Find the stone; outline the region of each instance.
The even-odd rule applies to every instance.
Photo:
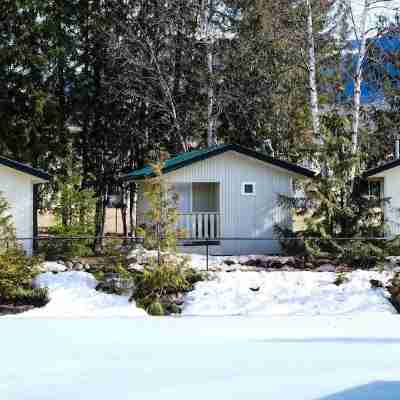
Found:
[[[82,265],[80,262],[78,262],[74,264],[73,269],[75,271],[83,271],[84,269],[83,263]]]
[[[229,266],[234,265],[235,263],[235,261],[228,259],[223,261],[224,263],[225,264]]]
[[[90,271],[92,268],[90,264],[86,263],[85,265],[84,263],[84,270],[86,271]]]
[[[65,264],[64,260],[60,259],[56,261],[58,262],[57,263],[65,266]]]
[[[134,263],[135,264],[130,264],[127,266],[127,270],[131,272],[143,272],[144,270],[144,266],[140,264]]]
[[[66,268],[69,270],[73,270],[74,265],[73,262],[69,261],[68,260],[65,264]]]
[[[322,264],[315,270],[318,272],[336,272],[336,267],[334,265],[330,264]]]
[[[332,265],[333,263],[333,261],[329,259],[320,259],[316,260],[316,263],[320,266],[322,266],[326,264]]]

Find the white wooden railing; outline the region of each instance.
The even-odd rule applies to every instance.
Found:
[[[221,237],[221,214],[217,212],[204,212],[198,213],[195,212],[191,213],[179,213],[178,228],[184,231],[185,236],[195,239],[215,239]]]

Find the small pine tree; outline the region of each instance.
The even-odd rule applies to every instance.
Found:
[[[10,207],[7,201],[0,191],[0,252],[5,249],[11,245],[16,245],[16,237],[15,228],[12,219],[12,217],[9,212]]]
[[[146,213],[146,226],[144,230],[145,239],[148,246],[157,249],[158,253],[158,265],[162,263],[161,256],[162,251],[176,252],[179,230],[177,229],[178,215],[177,209],[178,197],[166,180],[163,174],[164,161],[167,156],[161,155],[161,161],[150,164],[153,171],[154,176],[146,180],[144,186],[144,195],[149,205],[149,209]]]
[[[370,196],[367,191],[368,185],[360,177],[354,182],[350,181],[351,171],[360,164],[358,158],[351,155],[349,150],[351,143],[345,130],[343,124],[338,124],[339,119],[335,120],[336,129],[325,129],[323,145],[316,145],[314,152],[318,165],[325,165],[325,171],[319,174],[313,179],[306,182],[305,191],[308,200],[305,204],[311,204],[311,213],[304,219],[305,229],[300,235],[305,238],[304,245],[307,254],[316,257],[332,257],[344,260],[373,256],[380,257],[382,252],[378,241],[374,240],[365,241],[351,240],[353,238],[383,236],[383,221],[376,213],[376,209],[382,205],[382,200],[374,196]],[[280,204],[287,208],[296,209],[297,203],[296,199],[280,195]],[[277,227],[278,233],[288,232],[286,227]]]

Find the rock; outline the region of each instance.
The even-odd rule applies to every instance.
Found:
[[[381,281],[373,279],[371,279],[370,282],[372,288],[383,288],[383,283]]]
[[[184,303],[184,295],[182,294],[177,294],[173,301],[174,304],[178,306],[182,306]]]
[[[353,270],[354,269],[349,266],[344,264],[342,265],[337,266],[336,271],[337,273],[352,272]]]
[[[260,286],[256,285],[253,286],[252,287],[251,285],[250,290],[254,292],[258,292],[260,290]]]
[[[136,262],[137,258],[145,253],[146,251],[142,245],[137,245],[134,249],[129,251],[126,255],[126,259],[131,261]]]
[[[74,264],[73,269],[75,271],[83,271],[84,269],[83,263],[82,265],[80,262],[78,262]]]
[[[319,264],[317,265],[322,266],[326,264],[332,265],[333,263],[333,261],[329,259],[318,259],[317,261],[316,259],[316,264]]]
[[[103,291],[109,293],[132,293],[135,288],[135,284],[133,279],[128,279],[120,278],[118,274],[112,273],[106,273],[103,281],[97,285],[96,290]]]
[[[57,263],[58,262],[44,262],[39,268],[41,272],[52,272],[56,273],[63,272],[67,270],[67,268],[65,265]]]
[[[65,265],[68,270],[73,270],[74,264],[72,263],[74,262],[69,261],[65,262]]]
[[[324,265],[320,265],[316,270],[318,272],[336,272],[336,267],[334,265],[330,264],[322,264]]]
[[[134,263],[136,264],[130,264],[127,266],[127,270],[131,272],[143,272],[144,270],[144,266],[140,264]]]
[[[90,271],[92,268],[90,264],[86,263],[85,265],[84,263],[84,270],[86,271]]]
[[[224,263],[225,264],[229,266],[234,265],[235,263],[235,261],[228,259],[223,261]]]
[[[57,263],[65,266],[65,264],[64,260],[60,259],[56,261],[58,262]]]

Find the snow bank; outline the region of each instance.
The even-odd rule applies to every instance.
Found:
[[[376,279],[387,282],[391,275],[388,271],[383,273],[357,270],[347,275],[350,281],[340,286],[333,285],[336,273],[303,271],[295,272],[221,272],[213,274],[213,280],[197,283],[194,291],[187,295],[183,315],[204,315],[211,316],[234,315],[261,315],[266,316],[303,315],[347,315],[368,312],[376,312],[393,314],[395,311],[385,296],[385,291],[381,289],[372,289],[369,280]]]
[[[49,288],[50,301],[45,307],[32,310],[19,315],[25,317],[114,317],[135,317],[147,315],[145,311],[136,307],[135,302],[129,302],[128,296],[121,296],[103,293],[95,290],[98,282],[93,275],[85,272],[73,271],[54,274],[49,272],[41,274],[35,279],[35,286]]]

